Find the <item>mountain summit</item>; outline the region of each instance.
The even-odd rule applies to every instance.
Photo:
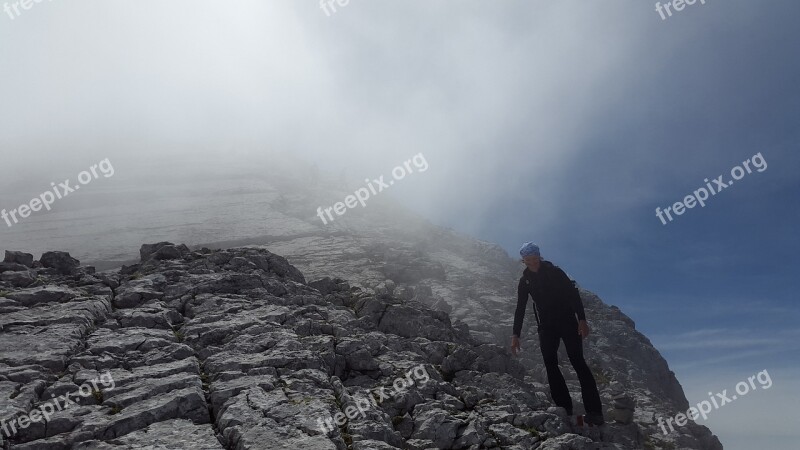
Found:
[[[586,357],[598,383],[608,424],[600,428],[583,426],[552,404],[532,316],[525,319],[520,357],[509,355],[518,280],[523,267],[500,247],[429,223],[384,196],[325,225],[316,217],[317,206],[335,204],[356,189],[344,180],[327,179],[312,167],[273,160],[267,168],[215,174],[212,194],[196,187],[189,173],[129,186],[110,186],[103,198],[114,199],[112,209],[92,202],[81,216],[58,212],[53,216],[67,232],[52,237],[46,223],[16,233],[14,245],[32,253],[8,252],[0,266],[0,437],[6,449],[221,449],[476,449],[481,448],[540,449],[721,449],[720,441],[705,427],[691,423],[664,434],[658,420],[689,408],[682,388],[667,363],[629,317],[585,289],[579,289],[593,333],[584,341]],[[562,349],[560,360],[578,414],[583,413],[578,382]],[[86,264],[63,252],[46,251],[45,244],[68,250]],[[197,246],[171,244],[178,237]],[[554,261],[568,272],[569,261]],[[129,249],[141,248],[135,260]]]
[[[141,246],[139,263],[99,273],[63,252],[47,252],[36,262],[29,253],[9,252],[0,267],[0,423],[4,449],[293,449],[469,449],[722,448],[717,439],[704,427],[690,424],[665,437],[655,426],[655,417],[689,407],[678,383],[659,354],[618,309],[607,306],[589,292],[580,290],[595,331],[587,352],[612,422],[602,428],[580,427],[549,401],[535,341],[524,341],[525,358],[512,358],[505,346],[513,300],[509,295],[516,267],[500,248],[441,230],[425,244],[344,235],[323,239],[328,245],[297,245],[289,260],[264,248],[196,249],[164,242]],[[293,247],[287,239],[279,247]]]

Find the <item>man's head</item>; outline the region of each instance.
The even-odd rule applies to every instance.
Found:
[[[522,262],[527,266],[529,270],[534,271],[538,271],[541,261],[540,249],[537,245],[531,242],[527,242],[522,246],[520,250],[520,254],[522,258]]]

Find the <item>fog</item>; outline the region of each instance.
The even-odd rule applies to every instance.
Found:
[[[276,179],[293,191],[324,177],[349,194],[421,153],[429,168],[399,182],[386,195],[431,222],[501,244],[513,257],[522,241],[536,240],[586,287],[633,315],[643,333],[658,335],[667,350],[683,348],[673,340],[713,326],[728,335],[750,322],[755,336],[796,326],[779,321],[796,318],[797,225],[800,101],[797,18],[800,6],[792,1],[706,0],[663,20],[650,2],[422,1],[354,0],[327,13],[318,2],[289,0],[219,2],[189,1],[52,0],[0,15],[0,208],[15,209],[69,178],[75,185],[80,173],[107,159],[114,175],[99,174],[82,190],[11,226],[0,222],[0,247],[32,251],[70,247],[92,260],[123,261],[135,253],[129,244],[164,237],[195,244],[265,234],[260,193]],[[760,151],[769,167],[666,225],[652,214]],[[744,306],[763,298],[765,311],[790,308],[792,314],[756,314],[758,324],[724,311],[713,322],[703,304],[709,297],[727,307],[729,298]],[[684,360],[681,354],[667,356],[671,364],[695,368],[681,380],[693,392],[712,374],[704,356]],[[787,362],[777,358],[751,366],[735,343],[724,348],[744,374]],[[682,321],[664,323],[664,309],[689,315]],[[740,428],[719,423],[711,429],[725,438]],[[739,379],[738,369],[725,368],[728,378]],[[746,266],[754,278],[740,277]]]
[[[216,2],[154,2],[89,1],[41,3],[13,20],[3,20],[0,81],[5,93],[0,112],[4,175],[1,184],[31,191],[107,157],[119,167],[119,175],[143,170],[168,176],[191,166],[217,167],[252,161],[268,165],[267,153],[291,154],[335,173],[346,167],[354,181],[380,173],[422,151],[435,170],[403,191],[409,203],[429,216],[460,214],[468,222],[481,215],[499,196],[527,187],[526,178],[535,178],[538,188],[553,192],[568,174],[572,160],[590,157],[599,150],[588,145],[625,88],[658,70],[657,66],[630,71],[637,58],[666,46],[646,42],[653,33],[651,12],[625,5],[509,2],[488,7],[482,2],[352,2],[328,17],[315,2],[238,2],[221,6]],[[539,222],[559,212],[553,197],[537,196],[525,200],[542,212]]]

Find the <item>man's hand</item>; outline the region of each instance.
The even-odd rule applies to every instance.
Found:
[[[578,334],[583,338],[587,337],[590,333],[590,328],[585,320],[580,320],[578,326]]]
[[[520,351],[521,347],[520,346],[520,341],[518,336],[514,335],[512,338],[511,347],[511,351],[514,356],[516,356],[518,351]]]

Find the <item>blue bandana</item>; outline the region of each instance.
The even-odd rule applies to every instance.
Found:
[[[523,258],[529,256],[540,256],[540,250],[538,246],[532,242],[527,242],[522,246],[520,250],[520,254]]]

